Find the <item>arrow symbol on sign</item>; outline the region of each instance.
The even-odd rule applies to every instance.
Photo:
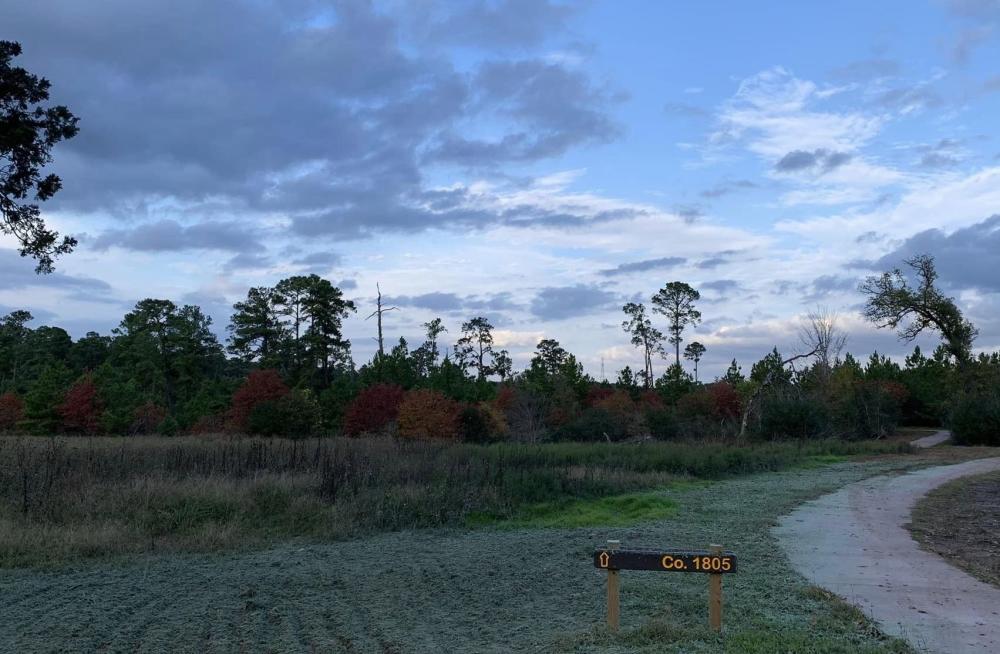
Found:
[[[601,553],[599,556],[599,561],[600,567],[605,568],[609,567],[609,563],[610,557],[607,551]]]

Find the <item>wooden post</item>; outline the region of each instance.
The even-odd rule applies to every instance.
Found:
[[[722,574],[713,574],[709,574],[709,617],[710,627],[717,632],[721,632],[722,624]],[[709,548],[712,555],[721,556],[723,552],[722,546],[714,544]]]
[[[613,632],[617,632],[620,625],[620,600],[619,577],[619,570],[607,569],[607,624],[609,629]],[[607,540],[609,550],[613,551],[618,549],[620,545],[620,541],[616,540]]]

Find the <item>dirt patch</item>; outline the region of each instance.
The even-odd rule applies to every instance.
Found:
[[[954,481],[931,492],[916,505],[910,530],[914,537],[925,549],[934,552],[983,581],[1000,586],[1000,471]]]

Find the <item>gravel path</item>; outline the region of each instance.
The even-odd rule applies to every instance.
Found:
[[[985,584],[954,567],[935,554],[921,550],[904,527],[917,500],[932,489],[956,478],[1000,469],[1000,457],[917,470],[901,476],[883,476],[858,482],[803,505],[782,519],[774,531],[795,568],[814,583],[841,596],[880,622],[884,631],[907,639],[918,649],[949,654],[965,652],[1000,652],[1000,588]]]
[[[748,652],[748,643],[781,642],[781,651],[801,651],[801,644],[827,639],[839,648],[821,651],[888,652],[882,639],[850,622],[830,621],[830,604],[811,593],[805,580],[791,569],[769,530],[776,518],[802,502],[855,481],[912,463],[895,462],[849,463],[751,477],[664,492],[680,505],[675,518],[622,529],[440,530],[384,534],[351,542],[279,546],[265,551],[208,555],[163,555],[113,561],[56,571],[0,570],[0,652],[42,652],[479,652],[719,652],[721,643],[707,628],[707,588],[704,576],[636,572],[622,574],[622,635],[610,638],[603,630],[605,573],[592,568],[592,550],[609,538],[619,538],[625,546],[700,548],[717,541],[740,556],[740,573],[725,579],[725,651]]]
[[[939,430],[933,434],[911,441],[911,445],[920,448],[928,448],[947,442],[951,437],[951,432],[947,430]]]

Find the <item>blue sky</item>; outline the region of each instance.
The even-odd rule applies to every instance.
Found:
[[[0,241],[0,309],[24,308],[79,335],[92,328],[105,332],[141,297],[163,297],[204,306],[223,335],[231,307],[249,287],[312,271],[340,283],[361,309],[346,325],[359,364],[373,352],[369,312],[377,281],[401,308],[387,323],[388,336],[419,340],[419,324],[439,314],[455,339],[462,320],[484,313],[496,323],[499,341],[523,365],[539,337],[557,338],[596,375],[603,360],[608,375],[639,360],[620,327],[623,302],[644,300],[667,281],[685,280],[701,290],[704,321],[691,335],[709,346],[702,369],[716,375],[735,356],[746,366],[774,346],[790,353],[800,346],[795,332],[804,314],[821,306],[838,313],[853,351],[902,354],[908,347],[860,320],[859,280],[921,250],[937,256],[943,284],[981,329],[980,348],[1000,348],[1000,223],[990,218],[1000,212],[1000,1],[986,0],[915,2],[550,2],[539,0],[470,0],[466,2],[155,2],[42,0],[0,8],[1,37],[23,43],[21,64],[53,81],[53,97],[81,116],[81,134],[54,153],[65,190],[45,208],[49,221],[82,242],[51,277],[36,278],[8,241]]]

